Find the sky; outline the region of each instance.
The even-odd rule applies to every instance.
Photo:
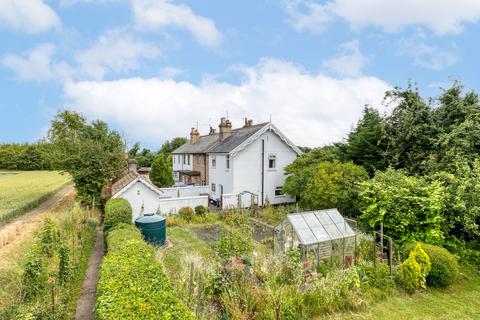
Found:
[[[166,140],[178,136],[188,136],[191,127],[198,127],[201,134],[208,134],[208,126],[218,127],[220,117],[228,116],[234,127],[242,126],[244,117],[252,118],[255,123],[271,121],[295,143],[304,146],[321,146],[344,139],[360,117],[366,103],[387,114],[392,107],[382,102],[385,91],[415,83],[424,97],[436,97],[455,80],[461,81],[467,90],[480,91],[478,52],[480,48],[480,0],[325,0],[202,0],[0,0],[0,142],[34,142],[46,135],[50,122],[57,112],[66,109],[81,112],[90,120],[101,119],[123,134],[129,146],[136,141],[155,150]]]

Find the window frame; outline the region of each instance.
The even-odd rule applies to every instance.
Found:
[[[216,193],[216,184],[215,183],[211,183],[211,191],[215,193]]]
[[[212,159],[211,164],[212,168],[216,168],[216,156],[214,155],[212,155]]]
[[[285,195],[285,193],[283,191],[283,186],[278,186],[276,187],[275,188],[274,193],[275,197],[280,197]],[[277,192],[280,191],[280,193]]]
[[[277,163],[277,155],[275,154],[269,154],[268,157],[268,170],[272,170],[272,171],[277,169],[276,165]],[[273,161],[273,167],[269,166],[271,165],[271,161]]]
[[[230,168],[230,155],[226,155],[225,160],[225,164],[227,172]]]

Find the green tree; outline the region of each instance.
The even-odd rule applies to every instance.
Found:
[[[168,187],[174,184],[172,168],[170,164],[163,153],[158,153],[157,156],[153,162],[149,176],[151,181],[158,187]]]
[[[385,161],[386,141],[385,130],[383,120],[376,109],[367,106],[364,109],[362,118],[357,124],[357,125],[348,136],[345,151],[346,157],[356,164],[361,165],[372,175],[377,170],[384,170],[386,166]]]
[[[146,148],[144,148],[138,153],[137,151],[137,155],[135,159],[136,159],[138,167],[151,167],[156,155],[155,153],[151,152],[151,150]]]
[[[407,170],[410,174],[423,174],[427,169],[426,164],[430,155],[433,150],[437,133],[435,125],[433,120],[431,108],[424,101],[417,90],[412,88],[411,83],[406,90],[396,89],[386,93],[386,99],[391,105],[395,106],[391,114],[385,120],[385,128],[387,143],[387,163],[395,168],[399,168]]]
[[[64,111],[57,114],[52,122],[48,135],[49,140],[53,145],[52,151],[53,155],[52,158],[56,165],[66,171],[72,176],[77,192],[77,196],[80,201],[91,204],[92,198],[99,202],[101,190],[105,183],[114,178],[125,168],[124,153],[125,148],[121,136],[115,131],[109,130],[107,124],[98,120],[87,123],[83,115],[70,111]]]
[[[140,143],[138,142],[136,142],[130,149],[128,152],[129,158],[133,158],[132,159],[136,158],[140,150]]]
[[[300,194],[300,202],[303,207],[314,209],[338,208],[344,214],[350,216],[354,216],[358,214],[357,206],[358,200],[358,186],[360,182],[368,178],[367,173],[363,167],[354,164],[350,162],[344,163],[335,160],[331,162],[321,162],[313,166],[308,169],[309,175],[306,179],[305,186]]]
[[[162,153],[166,155],[167,156],[169,155],[176,149],[187,142],[187,139],[183,137],[178,137],[174,138],[170,141],[168,140],[162,144],[162,146],[159,151],[159,153]]]
[[[371,180],[365,181],[361,184],[360,193],[360,200],[361,219],[366,226],[378,229],[381,222],[383,222],[384,232],[393,238],[397,243],[402,244],[418,241],[435,244],[443,241],[442,223],[444,219],[442,215],[445,204],[445,190],[439,181],[430,182],[420,177],[407,176],[403,171],[390,168],[383,172],[377,172]]]

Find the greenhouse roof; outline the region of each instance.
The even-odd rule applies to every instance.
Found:
[[[324,210],[312,211],[294,214],[288,214],[285,219],[292,227],[298,236],[299,240],[303,245],[307,245],[345,238],[351,237],[355,236],[355,232],[336,208]]]

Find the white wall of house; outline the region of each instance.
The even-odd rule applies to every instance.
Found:
[[[144,207],[144,213],[156,213],[159,207],[159,203],[161,196],[141,182],[137,181],[127,189],[123,192],[117,195],[114,195],[115,198],[121,198],[125,199],[129,202],[132,207],[132,221],[139,217],[141,212],[142,203]]]
[[[172,156],[173,170],[173,171],[190,170],[192,170],[193,166],[193,158],[192,154],[175,154]]]
[[[208,208],[208,196],[197,196],[195,197],[185,197],[179,198],[163,199],[159,200],[159,211],[163,214],[175,214],[183,207],[189,207],[193,209],[198,205],[202,205]]]
[[[210,189],[209,186],[188,186],[186,187],[165,188],[161,188],[159,189],[163,192],[162,195],[174,198],[179,197],[187,197],[198,196],[208,194]]]
[[[266,131],[256,140],[238,153],[233,159],[233,166],[235,169],[233,175],[234,187],[232,193],[237,194],[246,190],[254,193],[258,195],[259,205],[262,205],[261,193],[262,189],[262,140],[265,140],[264,160],[264,197],[272,204],[276,204],[290,202],[294,202],[294,199],[286,195],[275,196],[275,188],[283,186],[285,179],[284,170],[285,166],[291,163],[297,158],[297,154],[283,141],[272,131]],[[275,156],[276,164],[274,169],[269,169],[269,156]]]
[[[230,156],[230,168],[227,168],[226,161],[226,154],[215,154],[211,153],[213,154],[209,154],[209,175],[210,197],[213,199],[220,199],[221,195],[221,186],[223,186],[223,193],[226,194],[233,193],[233,176],[234,168],[232,159]],[[216,159],[216,164],[214,167],[212,164],[214,159]],[[215,184],[215,191],[212,190],[212,184]]]

